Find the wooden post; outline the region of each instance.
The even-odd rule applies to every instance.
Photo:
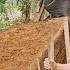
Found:
[[[54,61],[54,40],[51,40],[50,46],[48,48],[48,58],[50,62],[51,63],[51,61]],[[53,64],[50,64],[51,66],[51,70],[53,70],[52,65]]]
[[[69,32],[68,21],[68,17],[65,17],[63,21],[64,23],[63,22],[64,26],[64,31],[65,41],[66,51],[67,63],[70,63],[70,51],[69,38]]]

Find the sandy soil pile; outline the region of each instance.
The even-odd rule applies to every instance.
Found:
[[[52,20],[44,22],[35,23],[31,22],[27,24],[18,24],[11,27],[7,30],[3,32],[0,33],[0,70],[29,70],[29,68],[32,62],[33,64],[34,62],[34,60],[41,56],[42,52],[44,52],[44,50],[48,47],[48,43],[49,41],[55,34],[58,30],[61,25],[61,20],[59,23],[59,20],[52,19]]]

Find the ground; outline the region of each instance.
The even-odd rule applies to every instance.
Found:
[[[34,64],[34,62],[37,58],[41,57],[41,56],[45,49],[47,49],[48,45],[48,44],[51,39],[55,34],[58,30],[61,25],[61,22],[58,22],[58,20],[52,19],[52,20],[37,22],[38,23],[30,22],[28,24],[24,24],[20,22],[20,24],[17,24],[10,27],[6,30],[5,31],[1,31],[0,34],[0,70],[29,70],[30,67],[33,62]]]

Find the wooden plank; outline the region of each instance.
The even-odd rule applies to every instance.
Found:
[[[69,38],[69,31],[68,22],[68,18],[66,16],[64,19],[64,31],[65,41],[66,51],[67,63],[70,63],[70,51]]]

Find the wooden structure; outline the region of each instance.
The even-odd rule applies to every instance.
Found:
[[[69,41],[69,32],[68,21],[68,17],[63,17],[63,18],[62,22],[63,20],[63,24],[57,33],[51,41],[50,46],[48,49],[48,55],[49,61],[54,61],[54,43],[55,39],[59,36],[62,31],[63,30],[64,30],[64,34],[65,42],[66,51],[67,63],[70,63],[70,55],[69,50],[70,52]],[[52,70],[52,66],[51,65],[51,70]]]
[[[54,45],[55,41],[58,37],[58,35],[59,37],[61,33],[64,29],[64,36],[65,42],[66,54],[67,63],[70,63],[70,55],[69,50],[70,52],[69,41],[69,30],[68,21],[68,17],[64,17],[62,18],[63,24],[60,28],[59,30],[53,38],[50,43],[48,49],[48,55],[49,61],[55,61],[54,58]],[[40,68],[39,61],[40,60],[37,60],[38,64],[38,70],[42,70]],[[51,70],[53,70],[53,67],[51,66]],[[49,64],[51,65],[53,64]]]

